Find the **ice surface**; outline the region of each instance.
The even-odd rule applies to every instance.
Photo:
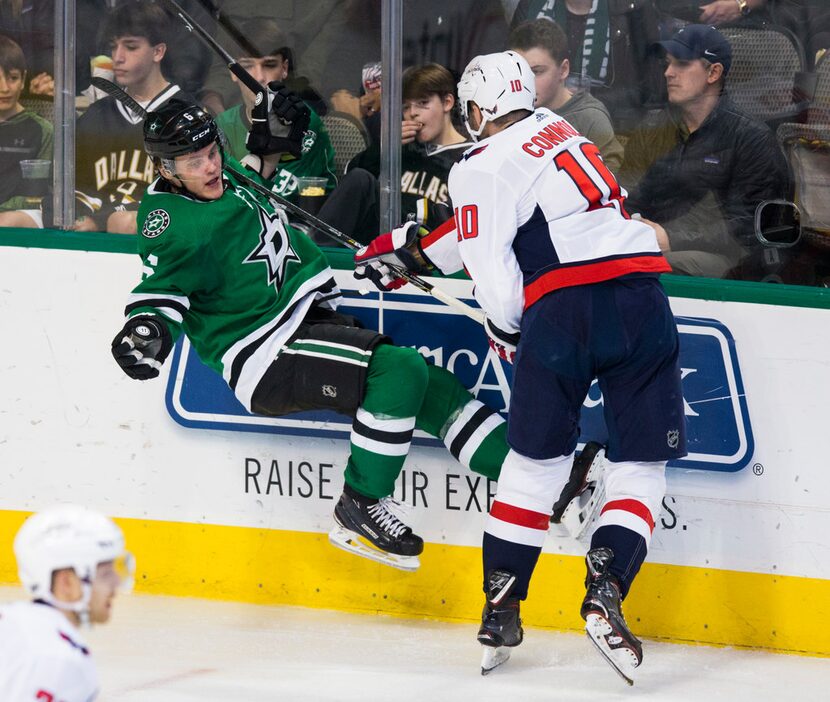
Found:
[[[459,701],[611,700],[636,699],[697,702],[798,699],[824,699],[830,684],[830,660],[764,652],[644,641],[644,660],[632,689],[626,686],[592,648],[584,634],[528,629],[523,643],[506,664],[486,677],[480,675],[481,650],[475,640],[476,624],[403,619],[379,615],[342,613],[291,607],[276,607],[134,594],[120,597],[115,604],[113,622],[87,633],[103,686],[98,702],[250,702],[286,700],[422,702]],[[0,602],[22,597],[21,589],[0,587]]]

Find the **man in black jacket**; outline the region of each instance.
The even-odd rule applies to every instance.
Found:
[[[666,110],[635,133],[627,145],[621,180],[630,193],[626,206],[629,213],[639,213],[655,228],[659,244],[676,274],[723,278],[758,246],[754,233],[754,208],[763,200],[786,197],[789,190],[788,167],[770,128],[736,109],[723,89],[732,58],[731,45],[715,27],[688,24],[669,40],[660,43],[666,52],[666,79],[669,103]]]

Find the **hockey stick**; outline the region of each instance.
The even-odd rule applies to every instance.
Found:
[[[131,111],[144,118],[146,117],[146,110],[122,88],[113,82],[100,76],[92,76],[91,81],[92,85],[106,93],[121,103]]]
[[[244,51],[250,54],[251,57],[257,57],[260,50],[252,44],[248,38],[244,36],[239,28],[225,15],[221,11],[212,0],[198,0],[203,7],[212,17]]]
[[[167,9],[181,20],[188,31],[196,35],[210,48],[217,53],[226,63],[229,70],[256,95],[262,94],[262,87],[214,38],[203,28],[174,0],[160,0],[162,4],[167,6]]]
[[[362,249],[362,244],[283,197],[273,192],[253,179],[231,167],[224,164],[223,168],[246,185],[262,195],[274,201],[296,217],[352,250]],[[429,283],[418,276],[410,273],[403,268],[387,263],[396,275],[406,280],[420,290],[431,295],[446,305],[454,308],[482,325],[486,317],[482,311],[472,307]],[[125,105],[128,109],[146,118],[146,110],[118,85],[99,76],[92,77],[92,84]]]

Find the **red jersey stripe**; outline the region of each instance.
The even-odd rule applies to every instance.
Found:
[[[655,524],[649,509],[641,502],[633,499],[623,499],[611,501],[604,505],[601,511],[601,515],[610,510],[620,510],[628,512],[642,519],[648,526],[650,531],[653,531]]]
[[[656,273],[671,272],[671,267],[662,255],[643,255],[554,269],[542,275],[524,288],[525,298],[524,309],[528,308],[546,294],[552,291],[566,287],[601,282],[632,273]]]
[[[494,501],[490,511],[491,516],[508,523],[532,529],[548,531],[550,515],[529,510],[498,501]]]
[[[455,217],[451,217],[431,232],[424,236],[420,241],[422,249],[427,248],[433,244],[442,237],[455,231]]]

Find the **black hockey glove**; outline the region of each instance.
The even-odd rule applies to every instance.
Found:
[[[246,147],[249,152],[260,156],[281,153],[289,153],[296,158],[300,158],[302,154],[302,142],[310,120],[310,110],[300,97],[279,82],[272,81],[256,95],[251,118],[252,125],[246,140]]]
[[[139,315],[128,320],[124,327],[116,336],[112,343],[112,353],[116,361],[125,373],[132,379],[145,380],[158,377],[159,369],[173,347],[172,336],[166,323],[161,318],[149,315]]]
[[[488,317],[485,322],[485,330],[488,336],[489,345],[500,358],[512,364],[514,360],[520,336],[519,332],[511,333],[505,332],[494,325]]]

